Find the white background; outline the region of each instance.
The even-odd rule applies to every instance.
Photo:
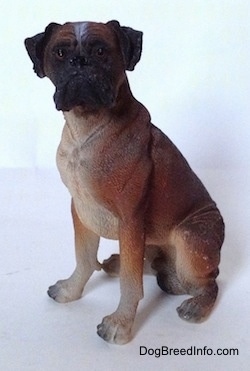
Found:
[[[122,1],[44,0],[40,2],[31,0],[2,0],[0,7],[0,184],[0,229],[1,251],[0,280],[0,369],[7,371],[59,371],[137,369],[153,370],[167,368],[171,370],[249,370],[250,293],[249,288],[250,275],[249,230],[250,178],[249,174],[250,144],[250,2],[246,0],[186,0]],[[24,39],[43,31],[48,23],[87,20],[105,22],[116,18],[123,25],[144,31],[142,59],[129,77],[133,93],[150,111],[153,123],[158,126],[174,141],[203,181],[221,209],[226,225],[226,238],[222,252],[221,272],[219,278],[220,295],[212,316],[203,324],[197,326],[184,323],[176,314],[175,309],[183,299],[179,297],[168,297],[163,295],[150,277],[145,277],[145,298],[140,304],[135,330],[135,339],[128,345],[121,347],[109,345],[95,335],[95,328],[104,316],[115,310],[119,296],[119,281],[107,279],[103,273],[95,274],[83,299],[71,304],[57,305],[45,295],[47,287],[58,279],[68,276],[74,268],[73,235],[69,210],[69,195],[61,183],[55,167],[55,155],[63,124],[62,114],[55,110],[53,99],[54,88],[48,79],[40,79],[32,72],[32,64],[24,48]],[[160,357],[139,356],[139,345],[155,348],[162,346],[183,348],[207,346],[214,349],[231,347],[239,349],[240,356]],[[100,257],[105,259],[117,244],[102,240]]]

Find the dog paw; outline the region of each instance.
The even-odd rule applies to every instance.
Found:
[[[104,317],[102,323],[97,326],[97,334],[106,341],[110,343],[122,345],[128,343],[131,339],[131,329],[132,325],[131,322],[124,319],[124,317],[122,321],[117,315],[114,314],[109,316]]]
[[[80,298],[82,294],[82,289],[79,290],[79,289],[74,286],[70,280],[71,279],[65,279],[67,280],[62,280],[58,281],[55,285],[49,287],[48,292],[47,290],[48,295],[56,301],[60,303],[65,303],[70,302],[76,300]]]
[[[203,307],[197,298],[190,298],[192,299],[185,300],[177,310],[179,317],[185,320],[190,322],[197,323],[201,322],[206,318],[208,314],[209,308],[207,308]]]
[[[108,259],[104,260],[102,264],[102,268],[109,276],[114,277],[119,276],[120,266],[120,258],[119,254],[112,254]]]

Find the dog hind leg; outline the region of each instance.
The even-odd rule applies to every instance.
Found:
[[[105,259],[101,265],[101,267],[109,276],[114,277],[118,277],[120,272],[120,255],[118,254],[113,254],[107,259]]]
[[[105,259],[101,265],[101,268],[111,277],[119,277],[120,273],[120,255],[118,254],[113,254],[107,259]],[[143,273],[146,274],[155,274],[155,273],[151,266],[151,264],[145,257],[144,262],[144,266]]]
[[[183,288],[176,271],[176,257],[175,248],[168,246],[166,248],[162,248],[159,254],[152,262],[152,267],[156,272],[156,276],[157,282],[160,288],[164,291],[170,294],[178,295],[185,294],[185,289]]]
[[[220,250],[224,237],[224,223],[216,207],[201,211],[191,216],[178,226],[172,233],[172,242],[176,249],[176,271],[180,282],[186,293],[194,297],[184,301],[177,310],[178,313],[181,318],[192,322],[199,322],[206,318],[210,313],[217,297],[218,289],[216,278],[219,272],[218,267],[220,259]]]

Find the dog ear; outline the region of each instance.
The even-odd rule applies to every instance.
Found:
[[[142,39],[143,33],[135,30],[129,27],[124,27],[120,25],[118,21],[113,20],[107,23],[109,25],[114,29],[119,39],[120,44],[125,64],[126,70],[133,71],[135,66],[139,61],[141,56],[142,48]]]
[[[44,32],[36,35],[30,38],[26,38],[25,41],[25,46],[29,56],[32,61],[34,65],[33,68],[37,75],[41,78],[45,77],[45,75],[43,67],[43,62],[44,50],[51,35],[53,30],[60,25],[56,23],[50,23],[46,28]]]

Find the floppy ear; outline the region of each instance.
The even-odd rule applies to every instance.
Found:
[[[26,38],[25,41],[25,46],[29,56],[32,61],[34,65],[33,68],[37,75],[41,78],[45,77],[45,75],[43,67],[43,62],[44,50],[49,39],[55,27],[59,26],[59,24],[55,23],[51,23],[46,27],[45,32],[41,33],[38,34],[30,38]]]
[[[142,48],[142,37],[143,33],[135,30],[129,27],[121,27],[118,21],[113,20],[107,23],[109,25],[114,29],[119,39],[120,44],[123,55],[126,70],[132,71],[137,63],[139,62],[141,56]]]

